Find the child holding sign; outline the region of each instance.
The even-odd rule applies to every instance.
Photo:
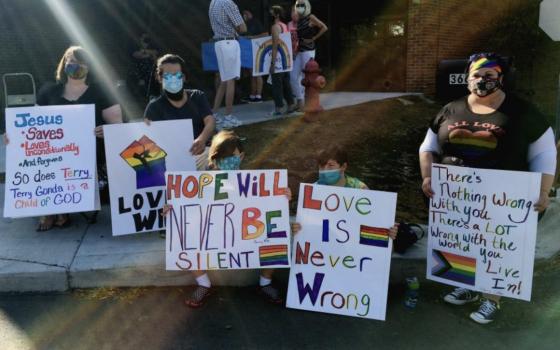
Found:
[[[318,178],[317,184],[343,187],[359,189],[369,189],[366,184],[356,178],[347,175],[345,172],[348,166],[348,155],[343,149],[338,146],[333,146],[323,150],[318,153],[317,160],[319,166],[318,173],[319,177]],[[395,239],[398,231],[398,224],[395,224],[390,230],[389,235],[391,239]],[[301,229],[301,225],[298,223],[292,223],[292,232],[296,235]]]
[[[232,131],[222,131],[215,135],[212,141],[209,152],[209,170],[239,170],[242,161],[244,157],[243,146],[238,136]],[[193,270],[197,285],[191,296],[185,300],[185,304],[190,307],[196,308],[203,305],[205,301],[212,293],[211,282],[206,271],[202,270]],[[272,286],[272,281],[273,269],[262,269],[261,272],[259,286],[259,292],[270,302],[280,305],[283,301],[277,289]],[[164,205],[163,215],[167,215],[172,206]],[[291,199],[291,192],[288,187],[285,191],[286,196]]]

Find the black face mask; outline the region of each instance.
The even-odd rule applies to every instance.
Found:
[[[483,77],[479,81],[475,82],[474,81],[469,83],[469,87],[470,91],[474,93],[480,97],[485,97],[490,95],[502,88],[502,86],[499,79],[496,79]]]
[[[171,93],[165,90],[163,90],[166,97],[170,99],[170,100],[177,101],[181,100],[183,97],[184,90],[182,88],[182,90],[176,93]]]

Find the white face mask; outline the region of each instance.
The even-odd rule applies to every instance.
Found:
[[[306,11],[306,7],[305,6],[299,7],[296,5],[296,12],[300,15],[304,15]]]

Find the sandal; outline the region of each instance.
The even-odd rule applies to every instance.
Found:
[[[58,215],[56,221],[54,222],[54,226],[61,229],[67,228],[71,226],[71,222],[70,217],[68,214],[60,214],[62,215]]]
[[[269,284],[264,286],[260,286],[258,289],[259,294],[263,295],[268,302],[275,304],[279,304],[283,303],[283,299],[280,296],[280,294],[278,290],[271,285],[273,284]]]
[[[197,286],[196,288],[188,299],[185,299],[184,303],[188,306],[192,308],[198,308],[202,306],[205,302],[208,297],[212,294],[212,288],[208,288],[203,286]]]
[[[48,216],[41,216],[39,219],[38,226],[37,224],[36,231],[38,232],[42,232],[50,230],[54,227],[55,217],[56,216],[50,215]]]

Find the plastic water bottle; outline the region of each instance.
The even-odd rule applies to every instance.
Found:
[[[409,308],[415,308],[418,301],[419,291],[419,289],[420,285],[418,280],[417,277],[410,277],[405,279],[407,288],[405,294],[405,298],[404,305]]]

